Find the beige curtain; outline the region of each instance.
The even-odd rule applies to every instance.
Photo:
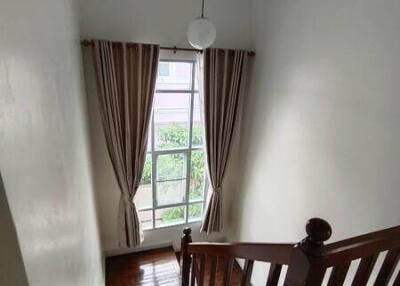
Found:
[[[205,135],[207,164],[210,183],[210,194],[206,208],[201,231],[209,233],[222,231],[222,186],[224,175],[230,152],[233,133],[238,111],[239,97],[243,89],[247,60],[247,52],[238,50],[208,49],[204,52],[203,61],[203,88]]]
[[[159,47],[155,45],[124,43],[115,43],[107,41],[94,41],[94,58],[99,94],[100,108],[108,151],[121,192],[119,208],[118,234],[120,247],[134,247],[142,242],[143,238],[139,217],[133,200],[139,185],[144,165],[148,130],[151,113],[157,70],[159,51]]]

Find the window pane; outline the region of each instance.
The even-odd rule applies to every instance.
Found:
[[[160,62],[158,66],[158,77],[169,77],[170,75],[170,67],[169,63],[164,62]]]
[[[152,208],[153,203],[152,186],[151,184],[143,184],[145,185],[140,185],[134,199],[135,201],[136,206],[138,209],[151,208]]]
[[[205,181],[205,170],[204,153],[201,149],[197,151],[192,151],[191,158],[191,169],[190,182],[189,201],[194,201],[203,200],[204,187]]]
[[[157,227],[176,224],[180,224],[185,222],[185,207],[183,206],[179,206],[177,207],[176,207],[161,209],[156,210],[156,227]]]
[[[195,204],[190,204],[189,207],[189,221],[201,220],[203,212],[203,203],[197,203]]]
[[[147,148],[147,150],[146,148],[147,152],[151,152],[152,147],[151,144],[151,133],[152,135],[151,127],[151,123],[150,121],[148,133]]]
[[[160,62],[156,87],[157,90],[190,90],[191,88],[192,64],[183,62]]]
[[[184,180],[179,180],[160,182],[157,183],[157,204],[158,206],[163,205],[168,205],[172,204],[183,203],[185,202],[186,186],[186,179],[182,179]]]
[[[198,87],[199,79],[198,67],[195,67],[195,83],[194,88],[195,90],[199,90],[199,85]]]
[[[147,154],[146,157],[141,180],[140,185],[137,192],[135,196],[135,201],[137,208],[141,209],[145,208],[149,208],[153,205],[151,177],[152,169],[151,154]]]
[[[143,229],[151,229],[153,226],[153,214],[151,210],[149,211],[140,211],[139,214],[140,219]]]
[[[157,93],[155,96],[154,106],[155,138],[155,148],[158,150],[162,150],[188,147],[190,115],[190,94],[184,93]]]
[[[144,166],[143,170],[140,184],[151,184],[152,166],[152,159],[151,154],[146,154],[146,157]]]
[[[150,152],[154,150],[159,151],[178,149],[186,149],[191,145],[198,149],[204,145],[203,128],[202,104],[197,90],[199,83],[197,78],[198,74],[196,69],[194,83],[192,83],[192,72],[195,67],[193,63],[160,61],[156,86],[157,91],[154,96],[152,123],[155,133],[149,132],[146,159],[141,180],[141,184],[135,197],[135,201],[137,205],[141,222],[144,229],[152,229],[154,223],[158,227],[180,224],[190,221],[197,221],[202,219],[203,214],[204,190],[206,181],[203,150],[187,151],[181,151],[157,152],[152,156]],[[191,91],[193,87],[196,91],[193,95],[193,114],[191,114]],[[139,210],[148,208],[161,207],[163,209],[156,209],[153,217],[153,210]],[[191,160],[187,163],[187,157],[191,153]],[[189,136],[190,126],[192,126],[192,134]],[[151,174],[154,166],[156,173]],[[189,198],[185,195],[189,189]],[[190,174],[186,173],[190,166]],[[191,115],[194,120],[191,124]],[[189,137],[193,138],[189,143]],[[153,185],[156,189],[152,189]]]
[[[192,139],[192,146],[195,147],[199,147],[203,145],[203,120],[201,112],[200,102],[199,95],[200,94],[196,93],[194,95],[193,120]]]
[[[157,156],[157,181],[171,180],[178,179],[186,178],[186,155],[182,153],[175,154],[171,154],[161,155]]]

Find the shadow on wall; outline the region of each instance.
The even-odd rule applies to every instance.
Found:
[[[14,224],[6,196],[4,184],[0,172],[0,245],[0,285],[26,286],[29,285],[27,279],[25,270]]]

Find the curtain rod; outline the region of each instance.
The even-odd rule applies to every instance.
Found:
[[[174,52],[175,54],[177,50],[178,51],[188,51],[200,53],[203,53],[203,50],[199,49],[189,48],[181,48],[174,46],[175,47],[170,47],[160,46],[160,49],[165,50],[169,50]],[[94,43],[93,40],[90,40],[86,39],[81,41],[81,44],[86,47],[89,46],[93,46]],[[248,55],[250,56],[254,56],[255,54],[255,52],[251,51],[247,51]]]

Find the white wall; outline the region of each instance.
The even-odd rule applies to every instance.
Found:
[[[182,47],[189,46],[186,37],[186,28],[192,20],[200,15],[201,7],[201,0],[195,0],[83,0],[80,2],[81,24],[81,34],[83,38],[92,38],[143,42]],[[238,0],[211,0],[205,2],[205,13],[215,24],[217,31],[217,39],[215,43],[216,47],[248,48],[250,41],[249,29],[250,23],[250,7],[248,1]]]
[[[40,0],[34,1],[2,0],[0,12],[0,167],[9,204],[14,221],[28,280],[30,286],[81,285],[104,285],[104,278],[92,188],[91,173],[89,162],[86,101],[82,87],[78,21],[73,1],[63,0]]]
[[[80,1],[81,25],[81,37],[102,39],[121,40],[139,42],[157,43],[162,45],[184,47],[188,46],[186,38],[186,29],[188,25],[200,12],[201,1],[195,0],[112,0],[101,1],[91,0]],[[107,152],[99,114],[95,88],[96,88],[90,54],[84,53],[84,61],[86,85],[89,105],[94,174],[94,181],[97,194],[97,200],[103,249],[108,254],[121,253],[117,249],[117,220],[119,196],[119,191]],[[213,46],[231,48],[250,48],[250,7],[247,1],[237,0],[217,0],[215,1],[206,1],[206,15],[215,23],[217,30],[217,40]],[[179,248],[182,225],[172,228],[145,232],[145,239],[143,247],[162,245],[166,243],[172,243],[175,249]],[[224,211],[226,214],[231,199],[230,195],[237,183],[234,168],[235,163],[231,161],[230,168],[227,172],[226,191],[224,198]],[[200,223],[192,224],[194,240],[199,241],[224,240],[224,233],[207,237],[199,233]],[[226,225],[231,223],[231,218],[226,215]],[[234,144],[236,147],[237,139]]]
[[[298,241],[304,237],[304,224],[308,218],[318,216],[327,219],[333,226],[333,240],[400,224],[400,151],[400,99],[399,94],[400,52],[400,2],[396,0],[334,1],[306,0],[295,1],[281,0],[253,0],[253,36],[257,55],[252,76],[251,91],[246,98],[240,150],[242,158],[242,183],[231,212],[236,223],[232,225],[229,238],[233,240],[252,241]],[[265,285],[266,271],[259,265],[255,270],[255,285]]]

